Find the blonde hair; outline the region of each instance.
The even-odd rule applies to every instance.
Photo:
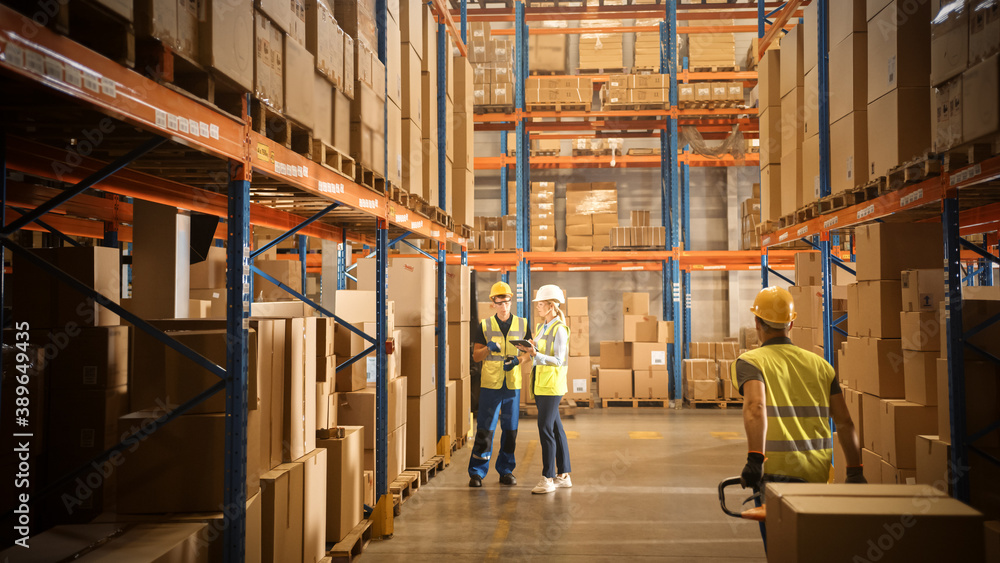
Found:
[[[557,317],[559,317],[562,323],[568,326],[565,313],[561,310],[559,301],[553,300],[547,300],[546,302],[550,304],[554,309]]]

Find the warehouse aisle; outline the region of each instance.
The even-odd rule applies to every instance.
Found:
[[[530,491],[542,474],[536,419],[521,419],[518,443],[517,487],[502,489],[492,468],[481,489],[468,489],[467,467],[471,446],[459,451],[448,467],[404,505],[402,514],[395,522],[395,538],[370,544],[361,559],[371,561],[612,561],[626,557],[652,561],[766,561],[756,525],[725,517],[718,506],[717,485],[722,478],[738,474],[746,458],[740,409],[667,411],[639,409],[608,410],[580,410],[574,419],[565,421],[571,450],[574,488],[547,495],[532,495]]]

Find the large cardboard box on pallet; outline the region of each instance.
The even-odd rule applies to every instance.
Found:
[[[284,84],[285,115],[310,130],[314,127],[312,123],[314,108],[314,90],[308,87],[303,87],[302,80],[314,72],[315,58],[304,46],[293,40],[289,36],[285,36],[284,46],[285,64],[283,76]]]
[[[420,465],[436,454],[436,409],[437,395],[433,390],[421,396],[407,398],[407,430],[406,467],[415,467]]]
[[[819,197],[820,190],[819,179],[819,135],[814,135],[804,140],[802,147],[802,168],[800,172],[800,192],[803,206],[815,202]]]
[[[762,168],[774,164],[780,164],[780,160],[782,148],[782,125],[780,108],[775,107],[763,109],[759,116],[760,132],[760,164]]]
[[[285,72],[284,41],[284,36],[278,25],[261,12],[254,12],[254,30],[255,54],[253,68],[253,88],[254,96],[257,100],[280,113],[284,111],[284,76]]]
[[[401,342],[396,343],[397,349],[401,349],[402,374],[407,376],[408,382],[407,396],[421,396],[435,388],[436,382],[435,324],[418,327],[399,327]]]
[[[363,519],[363,504],[364,500],[362,479],[363,461],[363,437],[364,429],[360,427],[342,427],[345,432],[342,438],[330,437],[317,439],[317,447],[327,449],[326,542],[339,542]]]
[[[895,400],[881,400],[879,406],[881,420],[879,424],[881,435],[880,440],[881,454],[884,461],[898,468],[915,469],[916,463],[915,436],[922,434],[930,434],[937,431],[936,407]]]
[[[567,383],[568,391],[566,397],[572,399],[592,400],[591,385],[591,368],[592,356],[571,356],[568,361]]]
[[[209,0],[204,6],[205,18],[200,20],[198,35],[200,58],[202,64],[215,70],[246,91],[253,90],[254,60],[249,54],[255,51],[254,13],[252,0]]]
[[[18,320],[28,322],[32,328],[66,327],[70,321],[78,326],[111,326],[121,324],[118,315],[90,300],[86,300],[75,290],[55,279],[46,271],[23,259],[14,259],[16,273],[13,277],[13,294],[18,295],[13,310]],[[46,260],[116,303],[120,302],[120,281],[119,252],[116,248],[92,247],[82,248],[34,249],[30,251]]]
[[[761,167],[761,217],[762,221],[777,221],[781,216],[781,164],[771,164]]]
[[[857,280],[862,281],[889,280],[899,279],[903,270],[940,267],[943,258],[942,237],[940,224],[914,223],[875,223],[857,228],[855,232],[857,264]],[[922,252],[912,252],[912,248],[922,248]]]
[[[664,399],[669,397],[669,373],[665,366],[654,366],[647,369],[637,370],[633,371],[633,381],[634,397],[638,399]]]
[[[901,88],[892,90],[868,105],[868,119],[869,175],[873,178],[886,175],[891,168],[917,157],[931,148],[930,120],[913,117],[928,114],[930,106],[930,91],[928,87]]]
[[[603,399],[613,399],[632,398],[633,394],[632,381],[632,369],[608,369],[601,367],[598,372],[598,396]]]
[[[795,88],[804,86],[804,60],[802,30],[801,26],[796,26],[780,39],[781,62],[780,67],[780,94],[782,98]]]
[[[930,6],[928,2],[912,3],[901,0],[892,0],[868,22],[868,104],[872,103],[896,88],[922,88],[926,91],[929,85],[930,63]]]
[[[781,177],[780,181],[781,199],[780,208],[781,216],[792,214],[802,206],[802,191],[800,187],[800,177],[802,166],[802,149],[796,149],[782,156],[780,168]]]
[[[1000,55],[995,55],[968,69],[962,76],[962,90],[963,111],[962,133],[965,141],[976,140],[995,133],[1000,129],[1000,104],[997,93],[1000,89],[1000,72],[997,67],[1000,62]],[[993,22],[995,26],[1000,27],[1000,23]]]
[[[867,33],[854,33],[832,46],[829,55],[829,74],[838,78],[830,82],[829,118],[831,125],[852,112],[867,110]]]
[[[760,61],[758,68],[758,89],[759,111],[763,111],[769,108],[775,108],[780,106],[781,96],[780,68],[781,56],[781,51],[777,49],[769,49]]]
[[[837,5],[837,10],[829,10],[829,46],[835,46],[852,34],[867,32],[867,21],[866,8],[867,0],[845,0]]]
[[[868,127],[866,111],[856,111],[850,113],[831,125],[830,138],[831,195],[863,186],[869,180],[868,165]]]

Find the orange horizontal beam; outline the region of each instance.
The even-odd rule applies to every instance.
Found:
[[[50,214],[43,216],[42,221],[53,228],[68,236],[95,239],[103,239],[105,234],[104,221],[91,220]],[[117,234],[119,242],[133,242],[133,232],[132,227],[119,224]],[[33,222],[21,229],[28,231],[48,232],[48,230]],[[13,221],[21,218],[22,214],[12,209],[7,209],[7,221]]]
[[[430,5],[435,15],[435,18],[439,24],[443,22],[447,30],[452,36],[457,47],[463,57],[467,57],[467,49],[461,35],[461,30],[455,25],[455,19],[446,4],[446,0],[430,0]],[[460,18],[460,14],[456,17]]]
[[[565,111],[560,112],[542,111],[527,111],[520,113],[524,117],[530,119],[563,118],[623,118],[646,117],[673,117],[678,118],[688,116],[730,116],[745,115],[756,116],[759,108],[727,108],[705,109],[681,109],[675,108],[670,110],[637,110],[633,111],[625,110]],[[486,113],[474,115],[474,123],[512,122],[516,118],[515,114]]]
[[[535,169],[610,168],[649,168],[661,166],[661,155],[620,155],[614,157],[615,165],[611,164],[612,156],[536,156],[530,158],[530,168]],[[714,158],[697,155],[685,154],[679,156],[680,161],[694,167],[759,166],[759,153],[747,153],[743,159],[739,160],[731,158]],[[516,166],[516,158],[502,156],[500,157],[475,157],[474,162],[474,170],[496,170],[505,166],[512,167]]]
[[[535,27],[529,29],[529,35],[572,35],[595,34],[642,33],[659,33],[659,26],[604,26],[600,27],[544,28]],[[757,25],[721,25],[719,26],[679,26],[678,35],[693,34],[752,32],[758,32]],[[498,29],[489,31],[491,36],[515,36],[515,29],[508,29]]]
[[[663,19],[665,15],[665,8],[662,4],[645,5],[593,6],[525,8],[525,17],[526,21],[617,19]],[[689,5],[677,4],[677,17],[678,21],[693,20],[757,19],[757,4],[745,4],[740,7],[735,7],[731,4],[695,4]],[[467,12],[469,21],[514,21],[513,8],[496,8],[476,9],[470,8]],[[767,2],[765,7],[771,9],[781,6],[783,2]],[[452,10],[454,17],[458,19],[460,11]]]

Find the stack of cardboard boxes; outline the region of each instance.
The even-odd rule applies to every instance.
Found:
[[[761,188],[760,184],[753,184],[753,193],[752,197],[742,202],[740,211],[741,221],[741,250],[755,250],[760,248],[760,237],[758,231],[758,226],[761,222]]]
[[[758,68],[758,85],[757,90],[760,137],[759,142],[759,155],[761,171],[761,217],[763,222],[777,222],[782,215],[782,162],[781,158],[783,137],[782,123],[780,69],[781,65],[782,51],[775,49],[768,49],[760,60]]]
[[[433,51],[425,52],[425,15],[422,7],[408,3],[401,3],[399,7],[400,11],[400,68],[399,79],[401,83],[400,113],[401,125],[400,129],[401,145],[401,188],[412,194],[423,197],[429,187],[425,187],[424,154],[423,141],[425,137],[424,126],[433,124],[436,132],[436,103],[430,108],[424,98],[424,87],[431,84],[425,84],[423,74],[427,58],[434,58],[433,70],[436,70],[436,37]],[[425,115],[425,110],[434,110],[433,116]],[[436,102],[436,89],[433,98]],[[437,164],[436,157],[432,164]]]
[[[474,217],[474,237],[471,246],[479,250],[512,250],[517,248],[516,231],[517,223],[515,215],[506,215],[501,217],[478,216]]]
[[[623,68],[623,33],[585,33],[580,35],[579,44],[579,69],[597,71],[605,69]],[[621,21],[601,20],[588,20],[581,22],[582,27],[597,28],[617,27],[622,25]]]
[[[652,105],[660,105],[669,103],[669,76],[658,74],[615,74],[601,88],[600,97],[603,105],[611,109],[617,106]]]
[[[474,180],[474,164],[475,152],[474,148],[473,89],[473,73],[471,64],[466,57],[456,56],[453,63],[455,71],[454,84],[454,157],[449,179],[450,205],[448,211],[456,225],[472,225],[474,221],[474,201],[475,197]]]
[[[736,66],[735,59],[735,39],[733,33],[698,33],[688,35],[689,63],[690,68],[709,68],[722,70]],[[713,27],[720,26],[733,26],[733,20],[690,20],[688,25]]]
[[[531,182],[529,200],[531,235],[531,249],[535,251],[556,251],[557,241],[554,213],[555,203],[555,186],[553,182]],[[510,181],[508,185],[508,216],[513,218],[516,214],[516,182]],[[511,244],[516,244],[516,239]]]
[[[931,109],[931,132],[934,151],[943,151],[965,143],[974,142],[995,133],[1000,127],[997,117],[998,67],[998,53],[1000,49],[1000,18],[996,4],[981,0],[969,2],[942,2],[939,13],[932,13],[930,55]]]
[[[927,395],[928,381],[927,356],[915,353],[934,345],[921,343],[920,315],[903,314],[903,295],[912,295],[910,286],[904,293],[901,282],[902,272],[907,269],[933,268],[941,264],[940,226],[931,224],[874,224],[859,228],[855,233],[857,252],[857,283],[848,287],[848,315],[851,320],[839,370],[842,383],[848,386],[844,394],[863,440],[863,461],[866,477],[870,483],[903,482],[915,476],[915,441],[917,435],[934,435],[937,428],[937,408]],[[903,322],[907,328],[906,341],[901,338]],[[915,247],[928,249],[920,253],[907,252]],[[913,285],[908,274],[907,286]],[[930,273],[924,280],[934,279]],[[904,348],[917,349],[904,352]]]
[[[683,373],[684,396],[689,402],[702,401],[730,400],[739,398],[738,390],[733,389],[730,371],[730,367],[741,352],[738,342],[693,342],[689,344],[689,359],[683,360]]]
[[[665,227],[651,227],[651,211],[630,211],[631,227],[612,227],[609,236],[608,244],[610,247],[661,248],[665,246]]]
[[[715,107],[735,107],[743,105],[745,101],[743,83],[737,82],[718,81],[720,82],[702,82],[678,84],[678,106],[684,108],[688,107],[703,108],[710,104]]]
[[[514,106],[514,76],[513,72],[514,46],[513,40],[492,38],[489,31],[489,24],[474,22],[472,26],[472,38],[468,47],[468,58],[472,65],[474,80],[473,100],[475,105],[506,106]]]
[[[529,110],[534,106],[548,106],[585,105],[589,110],[593,96],[593,79],[588,77],[575,77],[571,76],[558,78],[552,77],[528,77],[525,86],[525,101]]]
[[[781,180],[780,215],[784,216],[793,213],[805,204],[803,196],[807,191],[812,194],[814,185],[810,182],[807,189],[802,183],[803,171],[803,159],[802,146],[805,139],[805,124],[811,114],[817,111],[815,107],[810,108],[805,104],[804,50],[803,26],[796,26],[781,39],[780,46],[781,58],[779,68],[780,116],[781,150],[780,165]]]
[[[611,229],[618,225],[618,213],[617,190],[615,182],[600,182],[596,183],[569,183],[566,187],[566,217],[567,251],[590,251],[603,248],[604,241],[608,240]]]
[[[838,76],[838,80],[830,81],[829,104],[831,181],[831,195],[865,185],[869,179],[868,155],[869,147],[867,102],[868,80],[868,29],[865,17],[866,3],[859,0],[852,0],[829,12],[829,76]]]
[[[350,151],[350,120],[351,103],[355,90],[354,80],[355,60],[354,39],[338,25],[329,2],[318,0],[306,2],[306,47],[315,58],[316,65],[313,82],[314,112],[312,121],[314,142],[313,152],[318,153],[317,141],[333,147],[346,156]]]
[[[471,375],[470,371],[471,353],[471,331],[470,270],[468,266],[454,265],[446,267],[447,312],[448,316],[448,386],[449,420],[453,420],[454,431],[449,434],[453,439],[468,435],[471,430]]]
[[[623,293],[623,341],[601,341],[600,367],[598,375],[598,394],[601,399],[644,398],[667,398],[669,377],[666,362],[667,343],[673,340],[673,323],[661,321],[654,315],[650,315],[649,293]]]
[[[823,326],[822,263],[820,252],[799,252],[795,257],[795,275],[796,285],[789,288],[794,300],[797,317],[789,336],[794,344],[822,356],[824,355]],[[831,292],[830,301],[832,309],[831,320],[835,321],[847,313],[848,286],[855,282],[855,277],[839,267],[831,265]],[[839,332],[833,331],[833,349],[838,351],[845,339]],[[857,317],[850,318],[836,326],[846,331],[852,322],[857,322]],[[847,266],[853,268],[854,264],[848,263]]]
[[[660,35],[658,31],[645,31],[635,33],[633,66],[638,69],[649,70],[656,72],[660,71],[660,54],[661,46]],[[638,19],[634,25],[643,27],[648,26],[659,26],[662,20],[652,19]]]
[[[592,358],[590,352],[589,310],[587,297],[567,298],[565,311],[570,330],[569,357],[567,381],[568,391],[566,397],[570,399],[591,401],[593,397],[591,387]]]

